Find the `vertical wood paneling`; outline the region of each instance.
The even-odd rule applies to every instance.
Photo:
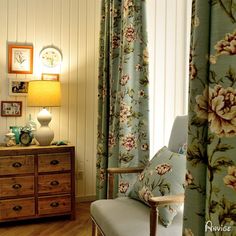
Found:
[[[0,1],[0,20],[1,24],[0,31],[0,94],[1,100],[6,99],[7,99],[8,91],[8,81],[6,75],[7,70],[6,66],[7,62],[7,48],[8,26],[8,0],[4,0]],[[7,118],[3,117],[0,116],[0,134],[1,138],[0,140],[1,140],[5,139],[3,135],[7,132],[8,127],[7,126]]]
[[[99,43],[100,23],[100,17],[101,5],[100,1],[96,1],[94,12],[95,12],[94,23],[95,21],[95,34],[94,43],[95,53],[94,60],[95,76],[93,77],[98,78],[98,73],[99,63],[97,59],[98,57],[99,59]],[[93,148],[94,152],[93,155],[96,156],[97,150],[97,115],[95,114],[98,114],[98,105],[97,107],[98,102],[97,97],[98,99],[98,79],[96,79],[94,82],[94,92],[93,90],[94,98],[94,114],[93,133]],[[92,159],[91,168],[92,172],[91,179],[96,180],[96,159],[94,158]],[[96,181],[92,181],[94,182],[91,182],[91,188],[94,189],[96,188]]]
[[[37,54],[35,50],[37,48],[35,43],[36,41],[36,18],[36,3],[34,3],[38,0],[27,0],[26,9],[27,18],[26,27],[26,42],[32,43],[34,46],[34,68],[37,67],[37,63],[36,65],[37,59],[36,61],[37,57],[36,56]],[[30,119],[29,118],[29,115],[31,115],[31,120],[32,118],[35,122],[36,120],[37,113],[36,108],[32,107],[27,107],[27,98],[25,103],[26,109],[26,120]],[[25,77],[29,79],[33,77],[31,75],[28,75]]]
[[[62,91],[61,89],[62,94],[61,109],[60,128],[61,132],[60,133],[60,139],[68,139],[69,131],[69,115],[68,117],[69,111],[69,13],[69,0],[62,0],[61,22],[61,47],[63,55],[62,71],[60,81],[61,79],[62,87]]]
[[[78,59],[79,57],[78,64],[78,86],[77,84],[78,92],[78,109],[77,118],[78,116],[77,123],[78,123],[77,128],[77,134],[79,138],[77,139],[78,155],[78,171],[84,171],[85,167],[85,162],[86,150],[85,146],[86,146],[85,138],[86,134],[86,116],[84,115],[86,112],[86,69],[87,66],[86,61],[86,51],[87,43],[86,39],[87,21],[86,15],[87,7],[87,1],[79,1],[79,5],[78,9],[79,13],[78,24]],[[78,195],[83,196],[85,192],[85,178],[86,174],[84,173],[83,179],[78,179],[78,185],[80,186],[78,191]]]
[[[88,1],[87,9],[91,9],[87,13],[87,23],[90,27],[87,27],[87,65],[94,65],[93,67],[87,66],[87,73],[86,71],[87,76],[86,95],[87,95],[86,102],[86,110],[88,119],[86,121],[86,143],[91,145],[91,147],[94,147],[94,139],[90,138],[94,136],[94,126],[92,125],[97,117],[94,112],[94,108],[97,104],[94,101],[95,94],[94,91],[95,63],[94,64],[95,52],[95,45],[94,41],[95,37],[95,26],[94,15],[96,15],[95,10],[95,5],[93,1]],[[94,175],[90,170],[94,170],[93,162],[91,160],[90,156],[94,156],[94,150],[87,145],[86,146],[86,153],[88,154],[85,160],[85,172],[90,174],[86,175],[85,184],[85,191],[90,195],[92,195],[94,190],[93,185],[90,180],[92,179]]]
[[[8,34],[7,37],[7,41],[9,42],[13,42],[17,40],[17,21],[18,15],[17,17],[18,9],[18,1],[16,0],[9,0],[8,3],[8,10],[7,8],[8,13],[7,30]],[[15,118],[11,117],[12,118],[7,118],[7,127],[5,128],[9,129],[9,127],[16,124],[16,120],[19,118]],[[17,98],[11,97],[7,97],[7,100],[15,101],[16,99]],[[7,83],[6,84],[7,88],[6,91],[8,95],[8,76],[6,76]],[[7,66],[6,69],[7,71]]]
[[[76,172],[80,171],[82,176],[76,180],[77,185],[76,188],[78,197],[95,196],[95,190],[96,135],[97,111],[97,88],[98,46],[99,23],[100,17],[100,1],[92,0],[82,1],[72,0],[0,0],[0,19],[1,23],[0,32],[0,100],[14,100],[23,101],[23,116],[19,118],[10,118],[0,117],[0,142],[3,142],[5,133],[10,125],[20,125],[24,126],[28,119],[30,113],[35,121],[40,108],[27,107],[27,99],[24,97],[9,97],[8,92],[8,77],[15,78],[29,78],[40,79],[42,71],[39,61],[39,54],[43,47],[50,45],[58,47],[61,51],[63,55],[63,61],[61,67],[60,79],[62,86],[62,103],[60,108],[51,108],[49,109],[52,114],[52,119],[50,126],[54,131],[56,140],[67,140],[76,146]],[[7,42],[24,43],[34,44],[34,75],[16,75],[7,73]]]
[[[20,43],[25,43],[26,41],[26,32],[27,26],[26,28],[27,22],[27,14],[26,9],[27,11],[26,4],[26,0],[17,0],[17,7],[18,5],[17,11],[17,15],[16,24],[17,22],[16,31],[16,35],[17,39],[16,41]],[[22,102],[23,109],[22,110],[22,116],[17,118],[16,121],[16,125],[20,126],[21,124],[25,124],[26,120],[26,112],[25,105],[26,100],[25,97],[19,96],[21,97],[15,97],[16,100]],[[20,75],[20,74],[15,77],[17,78],[21,78],[25,79],[25,75]]]
[[[76,143],[77,135],[75,131],[76,129],[77,131],[77,120],[76,122],[77,116],[76,118],[77,112],[77,99],[78,101],[77,94],[77,63],[78,33],[78,28],[77,24],[78,20],[78,6],[77,8],[78,1],[76,0],[71,0],[69,5],[70,9],[70,27],[69,34],[70,32],[69,55],[70,55],[69,60],[69,72],[70,70],[69,77],[69,105],[70,103],[69,110],[69,140],[74,144]]]

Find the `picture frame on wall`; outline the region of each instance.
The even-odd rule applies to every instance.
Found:
[[[29,81],[17,79],[10,79],[9,82],[9,95],[12,96],[26,96],[28,93],[28,85]]]
[[[21,45],[9,44],[8,47],[8,73],[23,74],[32,74],[33,72],[33,46],[31,45]]]
[[[59,74],[51,74],[43,73],[41,79],[44,80],[48,80],[59,81]]]
[[[20,101],[1,101],[1,116],[6,117],[17,117],[22,115],[22,102]]]

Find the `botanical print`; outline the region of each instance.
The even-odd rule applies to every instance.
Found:
[[[231,56],[236,54],[236,31],[232,32],[234,33],[227,33],[224,38],[225,39],[222,39],[215,44],[214,48],[216,52],[215,55],[211,55],[210,58],[210,62],[213,64],[215,64],[217,60],[217,56],[218,57],[222,55],[231,55]]]
[[[31,53],[30,49],[18,48],[12,48],[12,71],[29,71],[30,69],[31,64],[30,63],[31,57]]]
[[[158,175],[163,175],[167,173],[167,172],[171,172],[172,170],[172,166],[170,164],[166,163],[162,164],[160,164],[155,167],[157,168],[155,168]]]
[[[98,97],[98,127],[97,150],[97,198],[105,198],[107,190],[107,167],[128,167],[145,165],[149,158],[149,139],[148,116],[148,61],[147,42],[145,20],[145,1],[123,0],[102,0],[102,7],[101,25],[100,40],[100,45]],[[130,176],[122,174],[116,180],[114,190],[118,191],[121,196],[127,195],[136,177],[135,175]]]
[[[214,0],[210,1],[213,7],[215,4],[219,4],[220,8],[221,6],[221,12],[222,10],[221,14],[226,14],[226,15],[230,20],[233,24],[236,23],[236,14],[235,1],[233,0]]]
[[[236,166],[229,166],[228,169],[228,174],[223,178],[224,182],[225,185],[231,188],[236,191]]]
[[[210,126],[211,131],[219,137],[228,137],[235,136],[236,134],[236,89],[229,87],[225,89],[220,85],[216,85],[213,89],[206,87],[204,90],[202,95],[196,95],[196,102],[195,111],[197,115],[200,119],[208,119]]]
[[[216,236],[227,235],[232,236],[236,235],[236,206],[235,202],[236,196],[236,163],[235,159],[236,151],[236,75],[235,71],[236,63],[236,46],[235,15],[235,1],[221,0],[208,1],[202,0],[194,0],[193,5],[190,59],[189,102],[189,130],[187,154],[187,172],[185,182],[185,202],[183,235],[199,236],[197,235]],[[198,19],[196,25],[196,15]]]

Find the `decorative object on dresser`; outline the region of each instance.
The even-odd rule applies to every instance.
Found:
[[[15,138],[16,144],[19,144],[19,140],[21,129],[23,127],[19,126],[10,126],[10,130],[13,131],[11,132],[15,134]]]
[[[22,147],[17,146],[13,147],[0,147],[0,222],[28,219],[32,219],[52,216],[67,215],[72,219],[75,219],[75,178],[74,169],[75,163],[74,150],[74,146],[67,145],[69,146],[54,146],[40,147],[38,146]]]
[[[33,137],[33,135],[31,129],[28,127],[26,126],[22,128],[20,133],[19,140],[21,144],[27,146],[31,144]]]
[[[31,45],[19,45],[9,44],[8,47],[8,71],[9,73],[22,74],[32,74],[33,72],[33,46]]]
[[[30,106],[43,107],[43,108],[38,114],[37,118],[41,126],[36,132],[35,135],[35,139],[38,141],[39,145],[44,146],[50,145],[54,137],[54,132],[50,129],[48,125],[50,122],[52,117],[45,107],[56,107],[60,106],[61,100],[61,95],[60,82],[58,81],[35,80],[34,80],[33,80],[29,82],[28,93],[28,106]]]
[[[14,134],[10,128],[10,131],[6,134],[5,135],[5,140],[4,140],[7,147],[14,146],[16,145],[16,141],[15,132]]]

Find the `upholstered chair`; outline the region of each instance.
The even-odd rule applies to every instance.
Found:
[[[141,167],[136,168],[112,168],[108,169],[109,179],[109,186],[108,199],[94,201],[91,205],[90,210],[93,227],[92,230],[92,236],[98,235],[98,230],[101,235],[108,236],[169,236],[171,235],[182,236],[183,211],[184,196],[183,192],[172,195],[151,197],[147,204],[130,197],[119,197],[114,199],[110,199],[113,195],[112,191],[113,187],[113,178],[115,174],[142,172],[144,168]],[[187,116],[177,116],[173,124],[168,146],[168,150],[174,153],[178,153],[180,148],[187,142]],[[159,216],[159,209],[164,206],[169,205],[170,204],[176,204],[180,206],[175,217],[173,219],[172,223],[166,227],[158,220]],[[181,175],[185,176],[186,167],[184,167]],[[186,163],[186,159],[185,162],[180,163]]]

